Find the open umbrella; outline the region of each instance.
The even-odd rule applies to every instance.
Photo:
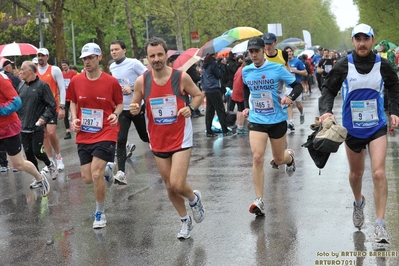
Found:
[[[189,48],[178,56],[176,60],[173,62],[173,66],[172,67],[179,70],[186,71],[194,64],[200,60],[200,58],[197,54],[199,50],[198,48]]]
[[[311,58],[315,53],[314,50],[313,50],[307,49],[309,50],[304,50],[299,53],[298,56],[298,57],[303,55],[304,54],[305,54],[309,57],[307,58]]]
[[[200,49],[197,54],[199,56],[203,57],[207,55],[208,54],[212,54],[217,53],[227,47],[235,41],[236,41],[236,38],[229,36],[225,35],[227,36],[220,36],[213,39],[204,44]]]
[[[276,48],[282,50],[286,47],[290,47],[292,50],[296,50],[298,48],[294,45],[289,43],[278,43],[276,46]]]
[[[297,46],[302,46],[306,44],[302,39],[298,38],[291,38],[293,37],[285,39],[284,40],[280,42],[282,43],[291,44]]]
[[[245,53],[243,52],[247,51],[248,44],[248,40],[245,41],[240,43],[234,46],[231,51],[234,53]]]
[[[227,35],[227,36],[231,36],[237,39],[238,40],[251,38],[251,37],[263,35],[263,33],[256,29],[251,27],[235,27],[237,28],[233,28],[223,33],[222,36]]]
[[[219,51],[216,57],[217,58],[224,58],[228,57],[230,52],[232,49],[231,47],[227,47],[223,49],[224,50]]]
[[[18,43],[14,42],[9,44],[0,45],[0,56],[20,56],[25,55],[36,54],[38,49],[34,46],[30,44],[26,43]]]
[[[305,50],[302,49],[296,49],[294,52],[294,56],[298,57],[299,54]]]

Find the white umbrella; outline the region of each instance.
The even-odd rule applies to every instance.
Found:
[[[248,40],[245,41],[240,43],[234,46],[231,51],[234,53],[245,53],[243,52],[247,51],[248,44]]]
[[[30,44],[26,43],[16,43],[15,42],[8,44],[0,45],[0,56],[18,56],[25,55],[36,54],[38,49],[34,46]]]
[[[302,52],[298,54],[298,57],[303,56],[301,55],[305,54],[309,57],[308,58],[312,57],[315,53],[313,50],[306,50],[302,51]]]

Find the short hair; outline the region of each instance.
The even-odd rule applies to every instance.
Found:
[[[146,41],[145,46],[145,51],[147,55],[147,52],[148,46],[156,46],[161,45],[164,49],[166,54],[168,50],[166,42],[161,38],[159,37],[151,37],[150,39]]]
[[[329,49],[325,48],[324,49],[323,51],[328,51],[329,53]]]
[[[35,63],[34,63],[31,61],[24,61],[23,64],[24,64],[29,68],[31,69],[34,74],[36,74],[37,69]]]
[[[120,45],[122,49],[126,49],[126,44],[121,40],[113,40],[113,42],[112,40],[110,44],[112,45],[115,44],[119,44]]]
[[[286,51],[289,49],[293,51],[292,47],[290,46],[286,46],[286,48],[285,46],[283,50]]]

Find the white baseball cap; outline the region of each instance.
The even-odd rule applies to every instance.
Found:
[[[36,57],[35,56],[32,60],[32,61],[34,64],[38,64],[38,58]]]
[[[366,35],[370,37],[373,36],[374,36],[374,32],[371,26],[370,26],[366,24],[360,24],[356,26],[353,29],[351,37],[353,38],[355,35],[361,33]]]
[[[38,48],[37,54],[49,55],[49,53],[48,49],[44,48],[40,48],[39,50]]]
[[[78,58],[83,58],[92,55],[100,55],[102,54],[101,49],[96,43],[88,43],[84,45],[81,51],[81,56]]]

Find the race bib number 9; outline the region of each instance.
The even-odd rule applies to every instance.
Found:
[[[376,99],[372,99],[374,100],[355,101],[351,101],[350,104],[351,108],[352,118],[353,127],[356,128],[368,128],[377,126],[378,124],[379,119],[377,109],[377,103]]]
[[[154,123],[158,125],[163,125],[175,123],[177,120],[177,100],[175,95],[171,96],[167,96],[158,98],[152,98],[149,100],[153,117]]]
[[[81,108],[82,115],[81,118],[81,130],[85,132],[92,133],[96,133],[100,131],[103,127],[103,114],[104,116],[103,110],[99,109],[95,109]]]

